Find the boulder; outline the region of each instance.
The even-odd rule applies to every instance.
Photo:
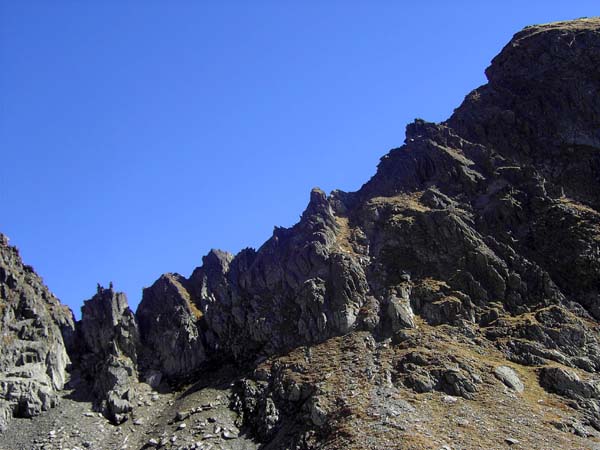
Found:
[[[507,366],[497,366],[494,370],[494,375],[507,386],[515,391],[519,393],[523,392],[525,387],[523,383],[520,379],[515,371],[511,368]]]

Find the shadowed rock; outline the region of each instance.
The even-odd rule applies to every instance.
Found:
[[[193,302],[185,286],[186,282],[184,278],[176,274],[165,274],[149,288],[144,289],[142,300],[137,310],[136,316],[139,323],[141,336],[144,344],[143,365],[145,369],[157,369],[167,376],[173,378],[183,377],[197,371],[205,360],[205,353],[204,346],[201,336],[200,321],[202,314],[198,308]]]
[[[134,384],[137,379],[138,352],[140,347],[139,333],[135,317],[129,308],[125,294],[116,292],[111,288],[105,289],[98,285],[98,292],[89,300],[85,301],[82,310],[82,319],[77,324],[78,335],[81,339],[81,346],[77,351],[79,367],[83,377],[88,381],[104,415],[114,423],[120,423],[127,419],[127,414],[133,409],[134,391]]]

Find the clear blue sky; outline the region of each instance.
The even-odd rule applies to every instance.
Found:
[[[164,272],[179,272],[187,277],[211,247],[237,252],[245,246],[259,247],[271,234],[274,225],[292,226],[306,206],[311,188],[356,190],[373,174],[380,156],[403,143],[405,124],[417,116],[434,122],[446,119],[469,91],[485,82],[483,71],[512,35],[525,25],[595,15],[598,4],[592,1],[464,2],[336,1],[34,1],[0,0],[0,228],[58,297],[79,314],[80,304],[94,293],[97,282],[125,291],[134,310],[141,297],[141,290]]]

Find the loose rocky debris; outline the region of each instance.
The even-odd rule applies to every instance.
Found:
[[[101,450],[154,448],[178,450],[251,450],[259,447],[240,428],[241,424],[237,415],[230,407],[231,390],[228,383],[222,382],[232,376],[226,369],[214,374],[207,374],[204,382],[200,385],[193,385],[173,392],[161,393],[153,392],[148,385],[141,383],[134,386],[137,396],[132,420],[117,426],[101,414],[93,411],[93,402],[74,397],[77,391],[65,391],[59,406],[42,414],[33,421],[12,421],[10,433],[0,434],[0,450],[63,449],[88,449]],[[219,385],[214,384],[215,380],[221,380]]]

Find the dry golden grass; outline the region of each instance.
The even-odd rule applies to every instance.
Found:
[[[563,196],[559,200],[563,205],[567,207],[581,219],[580,226],[587,227],[593,231],[592,238],[596,241],[600,241],[600,225],[599,221],[600,217],[600,213],[587,205],[581,203],[567,197]]]
[[[553,22],[537,25],[526,27],[527,33],[525,37],[529,37],[542,32],[546,32],[550,29],[557,29],[567,31],[582,31],[589,30],[596,31],[600,25],[600,17],[586,17],[570,21],[563,21]]]
[[[421,394],[421,406],[426,408],[431,419],[428,423],[428,428],[433,436],[442,436],[456,431],[455,416],[461,414],[477,419],[476,427],[472,422],[462,429],[462,448],[505,448],[504,439],[509,436],[515,437],[521,441],[519,448],[537,448],[544,449],[565,448],[587,448],[583,440],[555,429],[551,422],[567,422],[571,420],[574,412],[561,397],[548,393],[538,383],[538,367],[524,366],[511,362],[499,351],[490,345],[481,353],[469,345],[450,340],[433,340],[433,353],[450,354],[476,368],[486,375],[474,401],[459,400],[460,408],[445,404],[439,395]],[[502,384],[494,379],[491,373],[493,368],[500,365],[511,367],[518,375],[526,387],[523,393],[519,394],[508,390],[508,396],[497,388],[503,389]],[[428,334],[433,332],[436,328],[424,324],[419,332]],[[548,443],[537,442],[536,437],[543,436]],[[448,414],[451,409],[461,411]],[[424,406],[423,399],[428,399]],[[472,447],[476,442],[478,447]],[[411,446],[405,448],[420,448]]]
[[[349,219],[346,217],[336,216],[336,220],[339,230],[336,236],[338,246],[345,252],[355,254],[355,252],[351,244],[351,238],[352,232],[351,228],[349,224]]]
[[[564,196],[559,199],[561,203],[574,210],[581,213],[591,214],[596,217],[600,216],[600,213],[592,208],[584,204],[578,202],[570,198]]]
[[[190,310],[196,319],[200,319],[203,315],[202,311],[196,305],[191,298],[188,292],[179,282],[174,276],[170,276],[171,281],[176,288],[179,294],[186,302]]]
[[[434,301],[433,304],[438,305],[449,302],[458,304],[462,304],[461,300],[454,296],[444,296],[438,300]]]
[[[423,194],[423,191],[416,191],[414,192],[406,192],[390,197],[375,197],[369,200],[368,204],[373,205],[379,205],[386,204],[401,208],[402,209],[419,212],[426,212],[431,210],[430,208],[419,202]]]
[[[191,311],[195,317],[196,319],[200,319],[203,315],[202,311],[197,307],[193,301],[189,300],[188,302],[188,306],[189,306]]]
[[[419,283],[422,286],[433,292],[439,292],[443,290],[449,290],[450,288],[446,282],[427,277],[420,280]]]
[[[3,334],[2,337],[2,345],[3,347],[7,347],[11,345],[15,342],[16,338],[14,334]]]

